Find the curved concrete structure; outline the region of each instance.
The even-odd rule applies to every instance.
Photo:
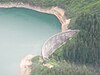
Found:
[[[56,34],[48,39],[44,44],[42,48],[42,55],[43,59],[45,59],[49,58],[49,57],[56,49],[60,47],[67,42],[67,40],[80,31],[78,30],[68,30],[65,32],[63,32]]]

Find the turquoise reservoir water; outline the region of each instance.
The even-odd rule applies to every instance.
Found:
[[[39,55],[41,51],[41,48],[45,40],[46,40],[51,36],[61,31],[60,24],[58,20],[55,16],[41,13],[27,9],[21,8],[17,8],[1,9],[0,7],[0,75],[19,75],[20,73],[20,69],[19,67],[21,59],[28,54],[30,54]]]

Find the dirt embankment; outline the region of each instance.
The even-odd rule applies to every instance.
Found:
[[[40,12],[44,13],[51,14],[55,15],[57,17],[61,24],[62,32],[67,30],[69,28],[67,27],[70,22],[70,19],[67,19],[65,15],[65,11],[62,9],[58,7],[44,8],[43,8],[37,6],[33,6],[29,4],[19,3],[9,3],[5,4],[7,3],[3,4],[0,3],[0,8],[10,8],[15,7],[22,8],[26,8],[34,10]]]

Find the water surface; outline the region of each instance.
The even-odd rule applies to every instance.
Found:
[[[23,8],[10,8],[6,9],[0,9],[0,75],[18,75],[20,74],[20,70],[19,67],[20,61],[25,55],[30,54],[39,55],[41,51],[41,48],[45,40],[46,40],[51,36],[56,33],[60,32],[60,24],[58,20],[55,16],[41,13],[27,9]]]

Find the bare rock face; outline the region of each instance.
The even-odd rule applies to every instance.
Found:
[[[34,56],[30,54],[30,55],[25,56],[21,61],[20,67],[21,69],[21,75],[30,75],[31,74],[32,66],[31,68],[32,64],[32,59]]]

